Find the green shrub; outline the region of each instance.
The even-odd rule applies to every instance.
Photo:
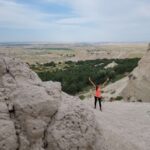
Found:
[[[49,81],[49,80],[61,82],[63,91],[67,92],[66,93],[74,95],[80,92],[85,90],[87,87],[91,86],[91,84],[88,79],[90,75],[92,80],[96,83],[104,83],[107,78],[108,78],[113,82],[120,79],[125,76],[126,72],[131,72],[137,65],[139,60],[138,58],[134,58],[132,59],[104,59],[90,60],[74,62],[70,61],[64,62],[67,66],[63,69],[61,69],[54,62],[47,63],[42,65],[40,64],[35,64],[37,65],[31,67],[39,76],[43,81]],[[114,61],[118,64],[115,68],[104,69],[104,66]],[[53,66],[53,69],[48,67],[49,66]],[[103,65],[96,65],[98,64],[102,64],[103,62]],[[41,69],[36,69],[39,68]]]
[[[54,63],[53,61],[48,63],[43,64],[43,66],[47,67],[52,66],[52,67],[56,67],[55,61]]]
[[[84,95],[80,95],[79,97],[82,101],[83,99],[84,101],[85,97]]]
[[[122,96],[118,96],[114,99],[118,101],[119,101],[123,99],[123,97]]]

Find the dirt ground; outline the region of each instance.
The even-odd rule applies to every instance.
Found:
[[[121,102],[102,102],[103,111],[102,112],[99,110],[99,106],[97,104],[97,109],[94,109],[94,101],[93,98],[86,100],[85,99],[84,103],[93,109],[97,120],[101,129],[103,129],[103,134],[105,135],[105,139],[107,140],[109,144],[112,143],[112,144],[116,143],[116,148],[119,141],[123,142],[126,147],[126,150],[130,149],[134,148],[140,150],[149,150],[150,146],[150,105],[149,103],[145,103],[131,102],[130,103],[119,101]],[[115,142],[118,141],[117,143]],[[132,144],[132,148],[131,147]]]

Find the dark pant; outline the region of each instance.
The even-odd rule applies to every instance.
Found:
[[[101,111],[102,110],[101,101],[101,97],[96,97],[95,95],[95,109],[96,107],[97,101],[99,101],[99,105]]]

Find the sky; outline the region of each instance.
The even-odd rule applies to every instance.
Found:
[[[150,42],[150,0],[0,0],[0,42],[144,42]]]

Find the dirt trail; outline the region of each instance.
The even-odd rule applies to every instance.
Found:
[[[103,102],[102,104],[103,108],[103,112],[100,112],[98,105],[97,104],[97,109],[93,108],[93,104],[94,100],[90,99],[84,102],[93,109],[94,109],[94,112],[99,124],[100,128],[104,129],[103,130],[103,133],[105,137],[105,140],[108,140],[108,143],[112,143],[113,146],[116,140],[116,149],[118,149],[117,145],[118,141],[119,140],[125,144],[126,146],[125,150],[127,150],[132,149],[132,145],[135,149],[144,150],[149,150],[150,148],[150,104],[148,103],[137,103],[117,102]]]

